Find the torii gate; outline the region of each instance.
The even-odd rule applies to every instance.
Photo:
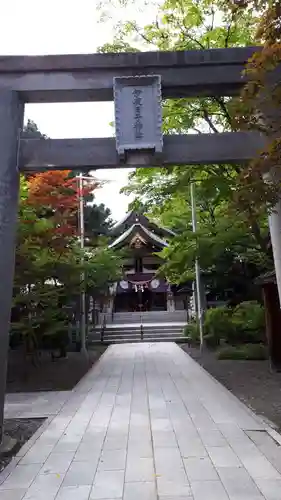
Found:
[[[242,72],[247,61],[259,47],[236,48],[173,52],[156,52],[109,54],[44,56],[0,56],[0,226],[1,230],[0,247],[0,283],[1,289],[0,312],[1,339],[0,350],[0,432],[2,427],[11,304],[14,268],[14,246],[16,227],[19,184],[19,172],[24,171],[41,171],[47,169],[89,169],[123,167],[127,164],[117,153],[115,139],[110,138],[96,139],[70,139],[55,140],[29,139],[21,140],[20,136],[23,124],[24,103],[102,101],[113,101],[113,78],[147,75],[160,75],[163,98],[175,98],[209,96],[229,96],[238,94],[244,82]],[[151,152],[147,155],[147,165],[173,165],[227,163],[243,163],[251,159],[263,148],[265,141],[260,135],[252,132],[237,132],[233,133],[164,136],[161,160]],[[281,261],[281,246],[274,231],[272,235],[275,262]],[[280,234],[281,222],[281,208],[279,214],[272,214]],[[281,272],[277,265],[277,280],[281,285]]]

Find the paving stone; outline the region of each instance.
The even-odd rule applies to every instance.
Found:
[[[48,411],[48,405],[57,408],[55,417],[42,429],[42,433],[25,445],[10,468],[0,474],[0,500],[25,500],[132,500],[280,500],[281,482],[279,449],[275,449],[266,435],[266,425],[259,421],[248,410],[175,344],[170,343],[112,345],[98,363],[66,398],[49,399],[43,395],[44,403],[40,403],[42,411]],[[23,412],[36,400],[18,396],[18,403],[24,405]],[[41,395],[37,396],[38,409]]]
[[[199,438],[192,439],[184,438],[179,438],[178,440],[178,444],[180,451],[181,455],[185,458],[191,457],[195,457],[199,458],[203,457],[208,456],[208,455],[207,451],[202,442]]]
[[[53,453],[55,453],[76,452],[82,439],[80,435],[79,437],[78,435],[77,440],[71,439],[63,439],[63,438],[58,441],[53,449]]]
[[[278,472],[266,458],[262,455],[254,458],[248,459],[243,459],[243,464],[249,473],[254,479],[258,478],[259,479],[275,479],[277,480],[281,478],[280,474]]]
[[[65,474],[71,463],[74,457],[74,453],[72,452],[69,452],[65,453],[51,453],[42,468],[41,473],[48,474],[56,473],[57,474]]]
[[[199,458],[193,457],[183,459],[187,475],[190,482],[194,481],[203,480],[201,481],[210,480],[217,480],[219,479],[216,471],[211,461],[208,457]]]
[[[184,467],[183,461],[179,449],[175,448],[159,448],[154,450],[155,467],[157,473],[161,473],[167,470],[172,470],[176,468],[180,469]]]
[[[96,472],[97,467],[97,463],[89,462],[79,462],[75,461],[77,462],[72,462],[65,476],[63,483],[63,487],[73,486],[88,485],[92,485]]]
[[[219,481],[196,481],[198,482],[193,482],[191,487],[194,498],[194,500],[229,500],[229,497],[226,492],[221,482]]]
[[[108,433],[106,437],[103,445],[103,449],[114,450],[123,449],[127,447],[128,435],[127,433],[120,433],[115,431],[113,435],[113,433]]]
[[[158,478],[162,478],[163,481],[167,481],[178,482],[184,484],[189,481],[188,480],[185,468],[182,466],[183,467],[175,468],[177,467],[158,469],[156,472],[156,477]]]
[[[152,433],[153,443],[154,448],[163,447],[171,447],[178,448],[178,445],[175,434],[173,431],[156,431]]]
[[[199,433],[201,438],[204,443],[205,447],[223,447],[227,446],[227,442],[225,438],[222,433],[218,430],[200,431],[199,429]]]
[[[101,471],[96,474],[94,481],[92,490],[90,496],[91,499],[95,500],[117,498],[122,498],[123,494],[124,478],[124,471],[114,470],[116,471]]]
[[[81,443],[76,452],[73,459],[75,461],[86,461],[86,462],[90,461],[97,464],[98,463],[101,452],[101,448],[97,448],[91,444]]]
[[[267,500],[280,500],[281,496],[281,478],[276,480],[266,479],[256,479],[255,481],[258,487],[263,495],[266,499]]]
[[[126,454],[127,454],[126,450],[106,450],[101,453],[100,460],[98,466],[98,470],[124,470],[125,468],[126,458]]]
[[[237,500],[241,498],[241,500],[245,500],[249,499],[258,500],[258,499],[262,500],[262,497],[255,483],[248,473],[244,468],[230,467],[223,467],[217,469],[220,477],[227,492],[231,499]]]
[[[13,469],[11,473],[0,486],[0,489],[27,489],[35,478],[39,471],[42,465],[40,464],[30,464],[28,465],[18,465]]]
[[[192,497],[189,495],[187,496],[161,496],[160,495],[159,500],[191,500]]]
[[[41,463],[43,464],[51,453],[53,449],[53,445],[47,445],[35,444],[26,454],[21,460],[20,463],[22,465]]]
[[[173,432],[173,428],[171,422],[172,421],[168,418],[164,418],[160,419],[161,418],[155,419],[151,418],[151,425],[152,433],[154,433],[156,431],[168,431]]]
[[[4,490],[0,491],[0,500],[22,500],[24,496],[25,492],[25,490],[21,490],[19,489],[17,490]]]
[[[157,490],[159,496],[171,495],[182,496],[191,496],[191,490],[190,485],[183,470],[182,473],[182,477],[178,479],[177,474],[173,480],[170,480],[164,476],[157,477]]]
[[[127,461],[127,465],[125,477],[125,482],[137,482],[141,481],[142,482],[147,481],[145,482],[150,482],[155,480],[155,473],[154,466],[152,458],[145,458],[133,457]]]
[[[64,476],[59,474],[38,474],[28,490],[27,491],[25,497],[24,495],[24,500],[48,500],[48,499],[52,500],[55,498],[58,491],[61,485]]]
[[[242,467],[242,465],[238,458],[231,448],[228,446],[224,447],[210,447],[208,448],[208,452],[215,467]]]
[[[263,445],[259,446],[259,449],[262,453],[271,463],[277,470],[280,474],[281,472],[281,447],[276,444],[270,445]]]
[[[129,460],[131,456],[142,458],[152,458],[153,456],[153,451],[152,444],[143,443],[139,442],[138,443],[132,442],[131,441],[128,445],[128,456],[127,460]]]
[[[59,491],[58,496],[57,494],[56,500],[88,500],[91,488],[91,486],[87,486],[83,485],[85,486],[76,486],[62,487]]]
[[[157,500],[157,496],[155,484],[154,482],[129,482],[125,483],[124,494],[123,500]]]

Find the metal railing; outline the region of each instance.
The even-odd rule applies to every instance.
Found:
[[[106,328],[106,313],[103,313],[103,319],[101,327],[100,338],[101,343],[105,342],[104,341],[104,336]]]
[[[140,311],[140,333],[141,341],[143,341],[144,337],[143,321],[142,317],[142,313]]]

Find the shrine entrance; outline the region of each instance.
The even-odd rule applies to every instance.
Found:
[[[167,311],[167,295],[166,291],[158,291],[152,290],[149,284],[133,285],[129,283],[127,289],[121,288],[122,284],[124,288],[124,281],[118,284],[113,306],[113,312],[137,312],[162,311]]]
[[[120,294],[117,294],[114,301],[114,312],[137,312],[150,311],[152,302],[152,292],[146,288],[142,290],[136,290],[132,289]]]
[[[167,311],[167,293],[158,293],[152,292],[146,288],[142,291],[130,291],[126,293],[116,295],[113,308],[114,312],[138,312],[161,311]]]
[[[252,132],[237,132],[161,136],[161,99],[174,99],[190,97],[213,97],[238,95],[244,82],[243,70],[248,59],[261,48],[255,47],[163,52],[46,56],[2,56],[0,60],[0,276],[1,289],[0,314],[1,335],[0,356],[0,439],[2,429],[6,373],[14,266],[14,257],[20,172],[38,172],[46,170],[94,170],[100,168],[159,166],[201,164],[231,164],[244,163],[256,156],[265,144],[265,140],[260,134]],[[116,138],[68,139],[21,139],[23,125],[24,103],[108,101],[115,99]],[[281,256],[275,254],[275,261],[281,260]]]

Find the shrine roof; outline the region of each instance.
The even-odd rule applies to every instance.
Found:
[[[132,226],[137,223],[140,223],[144,227],[148,229],[153,231],[153,233],[157,233],[160,237],[168,237],[175,236],[175,233],[170,229],[158,226],[158,225],[148,219],[145,215],[137,213],[136,211],[129,211],[118,223],[114,224],[110,231],[112,235],[119,235],[125,231],[128,226]]]
[[[141,240],[143,240],[145,244],[150,243],[162,248],[167,247],[168,245],[167,241],[163,239],[159,236],[140,223],[140,222],[136,222],[131,226],[124,232],[115,239],[109,246],[109,248],[115,248],[124,245],[129,242],[130,238],[132,240],[133,237],[139,235]]]

